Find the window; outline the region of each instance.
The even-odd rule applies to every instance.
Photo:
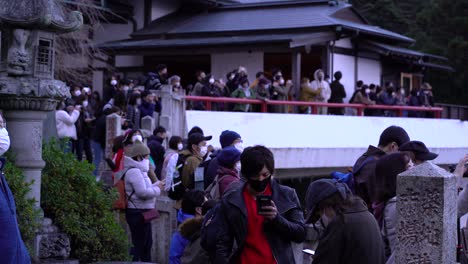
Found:
[[[52,40],[48,39],[44,39],[40,38],[39,41],[37,49],[35,71],[37,76],[38,75],[39,75],[43,77],[50,77],[53,71],[53,44]]]

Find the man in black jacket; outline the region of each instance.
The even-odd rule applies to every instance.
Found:
[[[369,180],[375,172],[376,163],[378,159],[386,154],[396,152],[400,149],[398,148],[405,143],[411,141],[407,133],[403,128],[396,126],[390,126],[384,130],[380,136],[378,147],[370,145],[367,151],[355,162],[354,168],[360,168],[359,172],[354,173],[355,193],[365,201],[371,211],[372,209],[371,189],[369,187]]]
[[[156,167],[155,172],[158,179],[161,179],[161,172],[164,161],[165,149],[163,145],[162,144],[166,138],[167,136],[167,132],[165,128],[161,126],[159,126],[153,131],[153,135],[148,138],[148,144],[147,142],[148,147],[150,150],[150,155],[154,162]]]
[[[329,100],[327,101],[330,103],[343,103],[343,100],[346,96],[345,88],[344,87],[340,82],[340,81],[342,77],[342,73],[340,71],[336,71],[334,75],[335,79],[330,85],[331,89],[331,96]],[[333,115],[344,115],[344,108],[329,108],[329,113]]]
[[[295,262],[291,242],[301,243],[305,238],[305,231],[303,213],[295,191],[288,187],[279,184],[271,178],[274,171],[274,157],[270,150],[262,146],[253,146],[245,149],[241,156],[241,172],[246,181],[242,182],[231,190],[223,199],[218,212],[213,220],[220,227],[216,239],[215,263],[265,263],[290,264]],[[270,201],[264,205],[258,201]],[[236,247],[232,248],[235,241]]]

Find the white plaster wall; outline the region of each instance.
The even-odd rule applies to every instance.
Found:
[[[180,6],[181,5],[180,0],[152,0],[152,5],[151,16],[152,20],[154,20],[161,17],[173,12],[177,10]]]
[[[359,58],[358,61],[358,80],[362,80],[365,84],[369,84],[373,83],[377,85],[377,84],[381,84],[380,83],[382,72],[382,68],[381,64],[379,60],[368,59],[364,58]]]
[[[344,86],[346,91],[347,97],[343,101],[348,102],[352,95],[354,91],[356,82],[354,73],[355,67],[355,60],[353,56],[344,55],[338,54],[333,54],[333,72],[341,71],[343,75],[341,82]]]
[[[264,52],[245,52],[225,53],[211,53],[211,70],[214,75],[216,79],[222,78],[226,81],[226,74],[230,71],[237,68],[242,65],[247,68],[250,83],[255,79],[255,74],[260,71],[263,71],[264,65]]]
[[[142,66],[144,65],[143,56],[129,55],[117,55],[115,58],[115,66],[118,67],[137,67]]]
[[[342,39],[335,41],[335,45],[336,47],[347,48],[352,49],[353,47],[352,43],[351,42],[350,38],[344,38],[346,39]]]
[[[468,131],[468,122],[463,122],[456,120],[441,120],[431,119],[366,117],[281,114],[239,113],[192,111],[186,111],[188,129],[196,125],[201,127],[206,135],[213,135],[213,140],[209,143],[220,148],[219,136],[223,130],[234,130],[240,134],[244,142],[244,147],[260,144],[269,147],[274,151],[277,167],[282,169],[303,168],[326,168],[352,166],[357,158],[366,150],[369,144],[377,145],[382,131],[389,126],[396,125],[403,127],[408,133],[411,139],[423,141],[434,152],[440,154],[434,163],[443,164],[455,163],[468,152],[468,142],[466,138]]]

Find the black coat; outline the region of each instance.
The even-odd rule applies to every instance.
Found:
[[[161,172],[164,161],[165,149],[162,145],[163,139],[159,137],[153,135],[148,138],[148,144],[147,142],[148,147],[150,150],[150,155],[154,162],[156,166],[156,168],[155,172],[158,179],[161,179]]]
[[[264,224],[264,231],[275,258],[278,264],[295,264],[294,254],[291,246],[291,242],[302,243],[305,239],[305,230],[303,213],[296,193],[292,188],[278,184],[275,180],[271,180],[272,198],[278,210],[278,214],[275,219]],[[226,194],[221,203],[220,211],[213,221],[222,221],[220,232],[218,233],[215,258],[215,263],[219,264],[235,262],[241,254],[248,229],[247,211],[243,196],[243,191],[245,187],[245,183],[241,183],[236,189]],[[237,246],[232,255],[234,241]]]
[[[334,218],[327,227],[319,240],[319,244],[313,259],[313,264],[383,264],[385,263],[385,252],[382,238],[379,227],[373,215],[367,209],[366,204],[358,197],[354,198],[351,206],[341,214]]]

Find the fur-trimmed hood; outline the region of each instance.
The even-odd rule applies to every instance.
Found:
[[[197,216],[197,217],[192,218],[185,221],[180,225],[179,230],[180,234],[184,237],[190,240],[193,240],[197,238],[200,234],[201,229],[204,218],[205,217],[201,217]]]

